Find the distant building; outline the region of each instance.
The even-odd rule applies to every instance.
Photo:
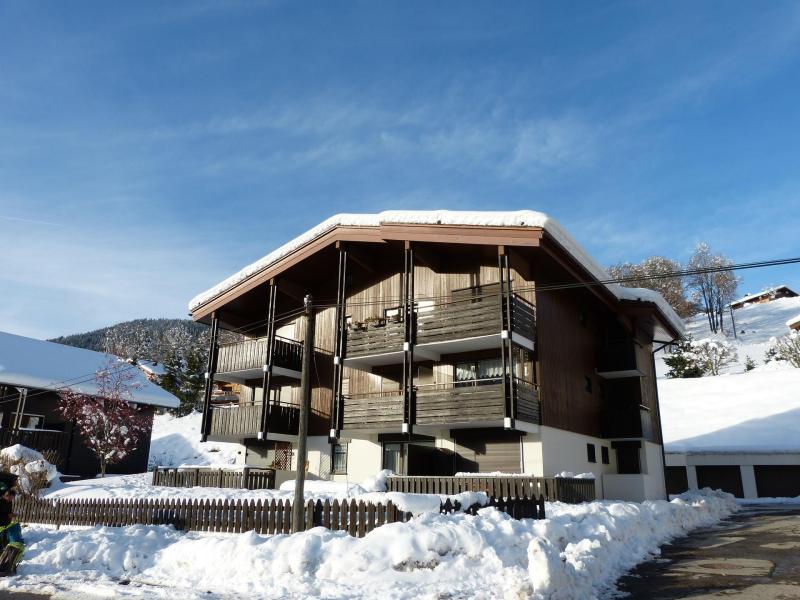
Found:
[[[786,325],[792,330],[800,331],[800,315],[798,315],[787,321]]]
[[[767,289],[755,294],[748,295],[735,301],[730,304],[731,309],[739,309],[749,304],[769,302],[780,298],[797,297],[799,294],[787,286],[782,285]]]
[[[179,404],[178,399],[153,383],[137,368],[112,355],[6,333],[0,331],[0,448],[18,443],[40,451],[66,475],[93,477],[99,473],[99,463],[72,422],[67,422],[58,410],[59,400],[58,391],[65,388],[89,395],[96,393],[95,375],[97,371],[108,367],[109,361],[119,361],[120,368],[132,369],[138,387],[133,391],[134,403],[143,413],[152,415],[157,407],[174,408]],[[108,466],[108,474],[146,472],[150,445],[150,436],[140,442],[137,449],[123,461]]]

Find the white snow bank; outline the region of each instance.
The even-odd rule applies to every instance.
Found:
[[[264,257],[245,267],[217,285],[193,298],[188,305],[190,312],[234,287],[251,276],[266,269],[288,255],[339,226],[352,227],[378,227],[384,224],[404,224],[451,225],[497,227],[528,227],[544,229],[574,258],[599,280],[607,280],[611,277],[556,220],[541,212],[528,210],[509,211],[390,210],[378,213],[362,214],[337,214],[286,243]],[[624,288],[616,284],[606,284],[607,288],[620,299],[635,300],[641,299],[655,303],[663,315],[678,332],[683,332],[683,322],[658,292],[634,288]]]
[[[595,474],[590,472],[576,474],[566,471],[558,473],[555,477],[562,478],[587,479],[595,479]]]
[[[658,386],[665,450],[671,452],[713,451],[726,452],[800,452],[800,369],[768,371],[756,370],[740,374],[690,379],[658,379]]]
[[[213,442],[200,442],[200,432],[202,413],[196,412],[182,417],[175,417],[168,414],[156,415],[154,419],[149,458],[149,464],[167,467],[190,466],[217,466],[232,465],[235,461],[238,452],[244,448],[235,443]]]
[[[60,528],[33,526],[25,530],[29,549],[16,577],[2,580],[0,587],[33,591],[76,590],[112,597],[205,598],[213,596],[275,598],[298,597],[407,599],[453,597],[567,599],[596,597],[608,590],[624,571],[659,551],[658,546],[699,526],[707,526],[737,509],[731,495],[708,490],[682,495],[671,502],[661,501],[638,503],[602,501],[577,505],[547,504],[548,520],[514,520],[493,508],[482,509],[477,516],[426,514],[409,522],[381,526],[362,539],[320,528],[292,536],[282,535],[181,533],[169,527],[137,526],[122,528]],[[130,586],[117,585],[120,580],[130,580]]]

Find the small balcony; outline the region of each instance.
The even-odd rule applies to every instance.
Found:
[[[639,370],[637,362],[635,343],[631,338],[607,340],[599,348],[597,359],[597,374],[606,379],[617,379],[631,377],[642,377],[643,373]]]
[[[261,337],[219,346],[215,379],[222,381],[234,383],[245,383],[249,380],[261,379],[267,355],[267,337]],[[301,343],[287,338],[276,336],[274,351],[273,374],[300,380],[303,348]]]
[[[640,405],[634,405],[626,408],[608,408],[602,411],[602,434],[604,438],[619,439],[636,438],[653,439],[652,421],[650,411],[647,407]]]
[[[422,300],[415,310],[415,329],[412,333],[415,360],[424,361],[428,360],[439,361],[442,355],[496,348],[500,345],[502,325],[501,316],[506,309],[499,295],[459,295],[454,292],[454,300],[426,306]],[[351,324],[347,332],[345,364],[352,367],[367,370],[374,366],[402,363],[405,325],[399,317],[384,319],[373,319],[367,322]],[[536,334],[535,306],[514,294],[511,300],[511,331],[512,341],[533,351]]]
[[[232,442],[244,439],[257,437],[260,430],[260,423],[262,411],[262,403],[249,403],[245,404],[232,404],[225,406],[212,406],[210,413],[210,430],[209,439],[216,441],[228,441]],[[296,435],[298,431],[299,409],[293,405],[269,403],[268,407],[269,413],[268,420],[270,433]]]
[[[419,426],[503,427],[505,414],[505,400],[502,377],[440,384],[422,385],[415,387],[415,424]],[[343,430],[398,431],[403,423],[403,397],[401,393],[394,392],[344,396],[343,403]],[[540,424],[538,392],[533,384],[513,377],[516,410],[515,419],[532,424]]]

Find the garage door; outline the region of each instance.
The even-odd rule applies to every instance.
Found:
[[[696,470],[699,489],[700,488],[708,487],[714,489],[720,489],[734,495],[739,498],[743,498],[743,492],[741,476],[739,465],[727,466],[697,466]]]
[[[793,497],[800,496],[800,465],[763,465],[754,467],[758,497]]]
[[[686,467],[682,466],[668,466],[665,470],[665,474],[667,493],[671,495],[674,494],[680,494],[688,490],[688,480]]]
[[[520,472],[521,445],[519,432],[475,430],[463,430],[453,433],[458,458],[456,470],[466,472],[491,472],[496,471],[516,473]]]

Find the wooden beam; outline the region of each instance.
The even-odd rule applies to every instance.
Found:
[[[303,302],[305,295],[305,291],[303,287],[291,281],[284,277],[280,277],[278,283],[278,287],[279,291],[298,301]]]

